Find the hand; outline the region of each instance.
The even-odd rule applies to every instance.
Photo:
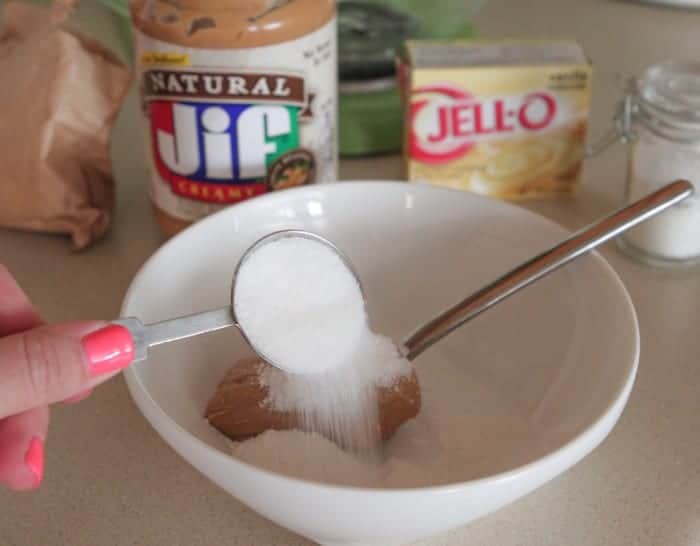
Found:
[[[57,402],[76,402],[89,396],[92,388],[108,379],[130,364],[133,359],[133,342],[127,329],[97,321],[52,325],[45,325],[27,297],[6,269],[0,264],[0,483],[16,490],[36,489],[41,483],[44,471],[44,448],[49,421],[49,404]]]

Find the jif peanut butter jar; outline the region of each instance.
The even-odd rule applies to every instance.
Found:
[[[227,206],[270,192],[316,182],[331,182],[337,179],[337,46],[335,0],[132,0],[130,4],[136,47],[136,61],[151,165],[150,196],[159,224],[167,235],[175,234],[192,223]]]

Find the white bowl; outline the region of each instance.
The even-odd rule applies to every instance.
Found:
[[[276,523],[321,544],[402,544],[458,527],[518,499],[574,465],[605,438],[618,420],[632,388],[638,360],[639,338],[633,306],[619,278],[601,257],[594,253],[537,283],[473,321],[422,355],[417,361],[421,382],[430,383],[431,371],[448,366],[456,374],[467,375],[481,390],[464,391],[465,412],[473,417],[458,440],[467,446],[464,466],[456,471],[455,483],[432,487],[387,490],[341,487],[299,480],[259,469],[229,457],[225,440],[203,420],[203,410],[218,381],[236,357],[249,352],[237,332],[224,331],[152,350],[149,361],[133,366],[125,375],[133,399],[158,433],[190,464],[245,504]],[[350,257],[362,278],[374,329],[399,339],[430,317],[504,271],[566,236],[564,229],[519,207],[465,193],[416,184],[375,182],[355,182],[304,187],[253,199],[202,221],[169,242],[152,257],[135,278],[124,301],[122,315],[153,321],[222,306],[228,301],[232,272],[243,251],[263,234],[286,228],[302,228],[317,232],[336,242]],[[487,443],[472,438],[475,422],[494,432]],[[527,425],[527,435],[512,428],[515,419]],[[424,392],[426,403],[443,393]]]

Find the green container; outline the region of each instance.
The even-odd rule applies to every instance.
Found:
[[[339,140],[340,154],[347,157],[394,153],[401,151],[403,138],[403,110],[395,79],[394,62],[396,54],[406,39],[452,39],[473,37],[474,33],[470,20],[486,0],[339,0],[339,40],[340,86],[339,109]]]
[[[347,157],[393,153],[401,150],[402,136],[402,108],[399,93],[395,86],[388,89],[353,91],[341,92],[339,99],[339,132],[340,154]]]

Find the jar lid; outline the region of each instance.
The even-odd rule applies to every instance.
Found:
[[[700,63],[689,61],[670,61],[650,66],[636,83],[638,118],[651,129],[668,138],[683,140],[694,140],[700,137]]]

